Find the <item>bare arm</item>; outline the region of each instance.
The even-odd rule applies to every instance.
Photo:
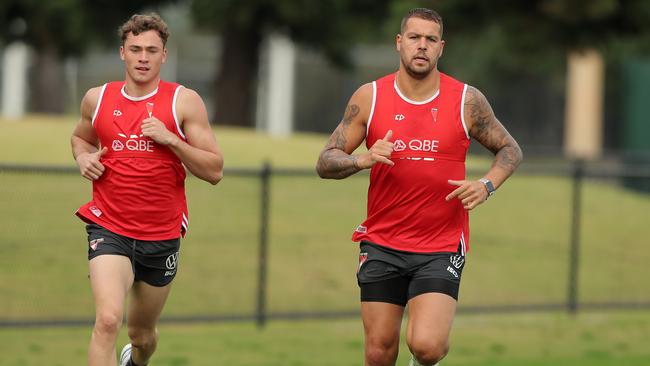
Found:
[[[72,134],[71,139],[72,154],[80,170],[81,175],[90,180],[95,180],[100,178],[104,171],[104,167],[100,161],[101,156],[108,150],[105,146],[100,152],[99,147],[99,141],[92,124],[93,113],[97,104],[101,88],[97,87],[89,90],[82,99],[80,111],[81,111],[81,117]]]
[[[223,178],[223,156],[208,121],[207,111],[201,98],[194,90],[182,88],[179,92],[177,103],[177,111],[187,142],[184,141],[170,131],[154,116],[142,121],[142,129],[143,135],[149,137],[160,144],[166,145],[174,152],[193,175],[212,184],[216,184]]]
[[[468,86],[464,107],[464,117],[470,136],[478,141],[495,155],[492,165],[484,177],[491,180],[496,190],[513,173],[520,163],[523,157],[522,152],[518,144],[496,117],[485,96],[476,88]],[[460,186],[447,197],[448,200],[457,197],[462,200],[465,208],[472,209],[487,199],[487,191],[483,183],[476,181],[450,181],[450,184]]]
[[[343,179],[361,170],[370,168],[378,162],[393,165],[389,158],[394,145],[389,141],[392,134],[390,130],[384,139],[377,141],[369,151],[358,155],[351,155],[365,139],[367,121],[372,100],[372,84],[365,84],[353,94],[346,108],[343,118],[331,136],[319,156],[316,169],[321,178],[338,179]]]
[[[496,189],[513,173],[520,163],[523,157],[522,152],[518,144],[496,117],[491,107],[486,98],[480,91],[473,87],[468,87],[465,105],[465,115],[470,135],[489,150],[495,155],[491,168],[486,174],[485,177],[491,180]]]

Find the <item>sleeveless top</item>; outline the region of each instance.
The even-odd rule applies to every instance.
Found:
[[[423,253],[436,252],[456,252],[460,249],[464,253],[468,250],[469,230],[469,217],[460,200],[456,198],[448,202],[444,198],[455,189],[447,180],[465,180],[465,159],[470,143],[470,139],[463,115],[463,106],[467,85],[440,72],[440,90],[429,100],[419,102],[410,100],[401,93],[395,80],[396,74],[391,74],[373,82],[373,99],[367,125],[366,147],[370,148],[379,139],[383,139],[388,131],[392,130],[393,152],[391,156],[394,166],[378,163],[370,171],[366,220],[358,226],[352,237],[354,241],[368,241],[398,250]]]
[[[184,235],[188,228],[188,216],[184,185],[186,174],[182,163],[172,150],[142,135],[141,122],[152,115],[164,123],[167,129],[185,140],[176,112],[176,100],[182,86],[161,80],[155,91],[142,97],[133,97],[126,94],[124,88],[125,82],[110,82],[102,86],[97,106],[92,119],[92,124],[102,146],[109,149],[100,159],[106,170],[101,177],[93,182],[93,193],[92,200],[79,208],[76,214],[84,221],[98,224],[115,233],[135,239],[153,241],[174,239]]]

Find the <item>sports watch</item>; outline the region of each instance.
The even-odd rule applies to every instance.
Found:
[[[479,181],[484,184],[486,188],[488,193],[488,197],[486,197],[486,199],[493,195],[495,193],[495,189],[493,184],[489,179],[485,178],[480,178]]]

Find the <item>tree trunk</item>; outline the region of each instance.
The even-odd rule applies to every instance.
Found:
[[[34,54],[34,63],[31,74],[30,83],[31,104],[30,108],[32,112],[43,113],[52,113],[61,114],[65,112],[66,106],[66,94],[67,88],[65,81],[63,64],[58,54],[56,47],[52,45],[38,48]]]
[[[259,61],[261,34],[258,28],[254,26],[248,29],[238,29],[227,25],[222,33],[222,43],[221,66],[217,76],[215,90],[215,115],[212,122],[222,124],[254,127],[255,119],[257,79]]]

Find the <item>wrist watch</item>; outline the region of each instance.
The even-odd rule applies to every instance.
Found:
[[[483,183],[487,190],[488,194],[488,195],[486,198],[486,199],[493,195],[495,193],[495,189],[493,184],[489,179],[485,178],[481,178],[478,180],[482,183]]]

